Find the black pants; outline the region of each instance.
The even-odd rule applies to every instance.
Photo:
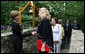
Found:
[[[48,51],[43,51],[45,52],[39,51],[39,53],[48,53]]]
[[[71,35],[72,34],[67,33],[69,34],[66,34],[64,39],[65,41],[65,43],[70,43]]]
[[[13,41],[14,53],[22,53],[22,39],[16,39],[18,40],[13,40]]]

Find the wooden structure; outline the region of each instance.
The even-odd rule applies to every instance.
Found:
[[[33,1],[28,1],[28,3],[23,7],[19,7],[20,17],[20,26],[21,24],[21,14],[25,9],[29,4],[32,8],[33,12],[33,29],[35,26],[35,8],[39,13],[39,8],[38,8],[34,5]],[[40,19],[39,17],[39,21],[40,23]]]

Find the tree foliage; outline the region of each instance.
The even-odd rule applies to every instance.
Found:
[[[83,30],[84,32],[84,1],[34,1],[34,3],[38,8],[45,7],[49,10],[52,17],[56,17],[62,19],[63,21],[64,24],[68,18],[69,19],[73,25],[73,21],[76,19],[77,19],[79,23],[80,23]],[[27,1],[1,1],[1,24],[10,25],[12,20],[10,17],[10,12],[13,10],[18,10],[20,6],[21,7],[23,7],[29,2]],[[23,11],[22,16],[22,23],[26,22],[27,24],[31,24],[27,22],[32,21],[32,15],[29,14],[30,6],[29,6]],[[38,22],[40,21],[37,19],[38,17],[38,13],[36,10],[36,20],[35,20],[37,25]]]

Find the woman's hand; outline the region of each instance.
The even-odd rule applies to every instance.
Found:
[[[57,40],[55,41],[53,42],[55,43],[59,43],[59,41]]]
[[[34,31],[33,30],[32,35],[37,35],[37,33],[38,32]]]

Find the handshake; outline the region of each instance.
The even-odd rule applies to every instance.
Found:
[[[36,35],[34,36],[38,35],[36,31],[30,32],[33,34],[31,35]]]

